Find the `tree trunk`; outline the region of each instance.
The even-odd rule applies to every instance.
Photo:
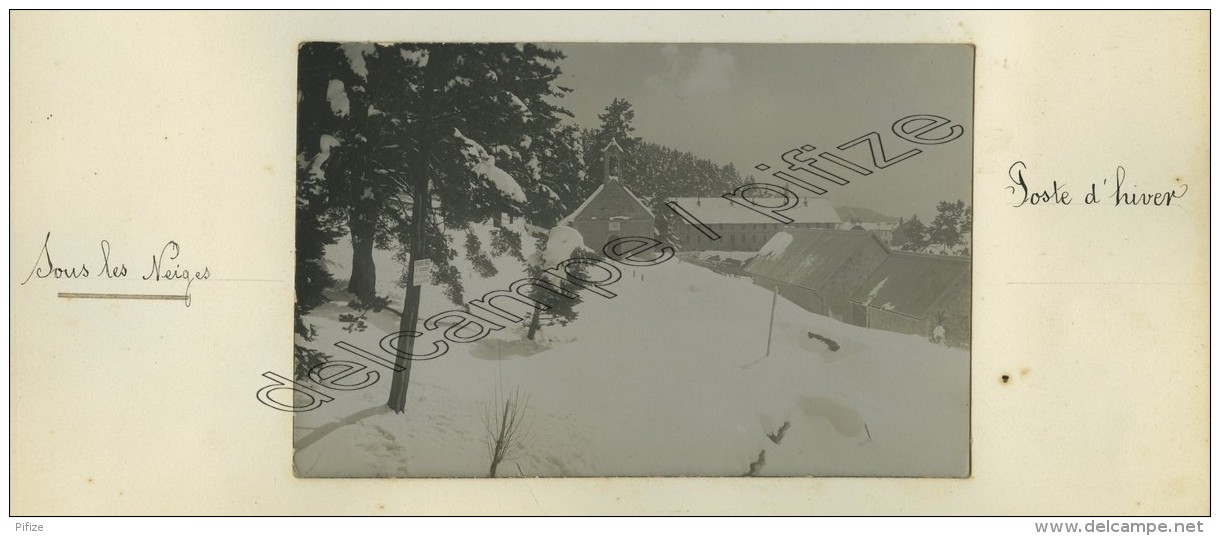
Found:
[[[499,460],[495,460],[493,459],[490,469],[490,477],[495,479],[496,475],[497,469],[499,462]]]
[[[431,151],[426,147],[423,151],[422,166],[422,179],[414,194],[412,222],[415,237],[410,242],[410,255],[407,267],[407,289],[399,329],[399,333],[414,333],[418,322],[422,281],[415,281],[415,262],[425,257],[426,224],[431,203],[431,195],[429,189],[430,175],[427,163]],[[404,413],[405,409],[410,378],[415,337],[404,337],[399,340],[396,364],[399,370],[393,374],[390,393],[387,405],[397,413]]]
[[[535,308],[532,314],[531,322],[529,328],[527,335],[527,339],[533,341],[540,327],[540,309]]]
[[[352,271],[347,290],[366,303],[376,296],[376,271],[372,253],[374,244],[374,227],[371,223],[360,218],[353,213],[350,224],[353,250]]]
[[[349,208],[348,218],[353,250],[352,271],[347,290],[365,303],[376,297],[376,272],[373,258],[374,236],[379,215],[384,203],[373,198],[370,181],[373,177],[368,170],[368,163],[353,159],[358,157],[348,156],[349,172],[347,193]],[[350,123],[361,131],[369,126],[367,111],[369,104],[367,93],[358,91],[348,91],[351,108]],[[342,81],[345,87],[351,87],[363,83],[353,74],[344,76]],[[368,148],[361,146],[360,153],[367,154]]]
[[[407,290],[398,332],[405,334],[415,334],[419,318],[420,301],[422,297],[421,282],[415,281],[414,272],[415,262],[428,257],[425,246],[426,226],[432,206],[432,197],[430,190],[434,132],[432,122],[432,106],[429,89],[438,87],[440,74],[449,64],[444,46],[431,51],[428,65],[425,69],[421,101],[418,107],[420,119],[416,132],[418,140],[422,141],[412,169],[418,173],[418,180],[414,181],[413,206],[411,220],[413,239],[406,242],[410,244],[409,259],[407,267]],[[401,337],[399,341],[395,360],[397,370],[393,373],[387,406],[396,413],[405,413],[410,378],[415,337]],[[407,142],[417,141],[407,137]]]

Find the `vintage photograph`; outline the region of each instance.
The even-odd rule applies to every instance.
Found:
[[[294,377],[268,372],[260,403],[293,414],[293,467],[300,478],[707,476],[728,477],[860,476],[961,478],[970,476],[970,425],[973,94],[975,49],[969,45],[895,44],[305,43],[298,49]]]

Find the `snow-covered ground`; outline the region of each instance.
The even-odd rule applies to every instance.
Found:
[[[765,454],[756,475],[966,476],[969,468],[969,353],[931,343],[919,337],[861,328],[809,313],[779,297],[770,352],[765,358],[772,294],[742,278],[730,278],[675,259],[655,267],[621,267],[624,279],[606,288],[619,295],[611,300],[587,292],[572,325],[544,328],[537,341],[525,340],[524,329],[505,329],[471,344],[454,344],[442,358],[413,363],[406,414],[395,414],[385,409],[391,377],[385,368],[377,384],[357,391],[325,391],[336,400],[295,416],[296,467],[300,476],[487,476],[490,460],[483,414],[499,393],[518,391],[528,398],[527,429],[521,456],[500,465],[499,476],[743,476]],[[382,336],[398,330],[398,316],[392,312],[370,313],[366,332],[347,333],[338,319],[350,298],[336,290],[334,302],[315,310],[307,320],[318,328],[318,339],[304,344],[342,359],[361,360],[333,346],[337,340],[375,351]],[[467,301],[523,277],[524,264],[507,257],[494,259],[501,273],[486,280],[463,268]],[[377,252],[378,291],[393,296],[392,309],[401,310],[403,290],[393,285],[401,269],[388,252]],[[337,278],[348,276],[351,248],[344,243],[328,249],[328,259]],[[434,287],[425,287],[422,316],[457,308]],[[769,438],[788,423],[778,443]],[[535,240],[523,237],[529,257]],[[811,332],[839,345],[835,351]],[[487,244],[487,228],[476,229]]]

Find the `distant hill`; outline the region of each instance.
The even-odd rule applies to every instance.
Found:
[[[834,207],[841,220],[848,223],[854,219],[858,219],[862,222],[889,223],[894,223],[898,222],[898,218],[888,216],[866,208],[846,206]]]

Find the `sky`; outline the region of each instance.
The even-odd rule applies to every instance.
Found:
[[[826,196],[833,204],[866,207],[894,217],[917,214],[927,222],[934,215],[937,201],[962,199],[971,205],[973,82],[973,48],[967,45],[674,44],[620,44],[584,43],[543,45],[564,51],[559,84],[575,90],[559,101],[575,115],[574,123],[595,128],[598,114],[616,97],[627,99],[634,106],[636,135],[655,143],[690,152],[719,164],[733,163],[742,174],[752,173],[758,182],[775,181],[770,172],[788,167],[779,159],[784,152],[807,144],[864,162],[870,161],[863,144],[841,152],[835,147],[874,131],[879,134],[888,157],[917,147],[922,153],[864,177],[846,172],[849,185],[828,184]],[[900,139],[891,131],[894,121],[917,113],[941,116],[965,127],[965,135],[946,144],[921,146]],[[753,169],[758,163],[772,166],[766,173]]]

